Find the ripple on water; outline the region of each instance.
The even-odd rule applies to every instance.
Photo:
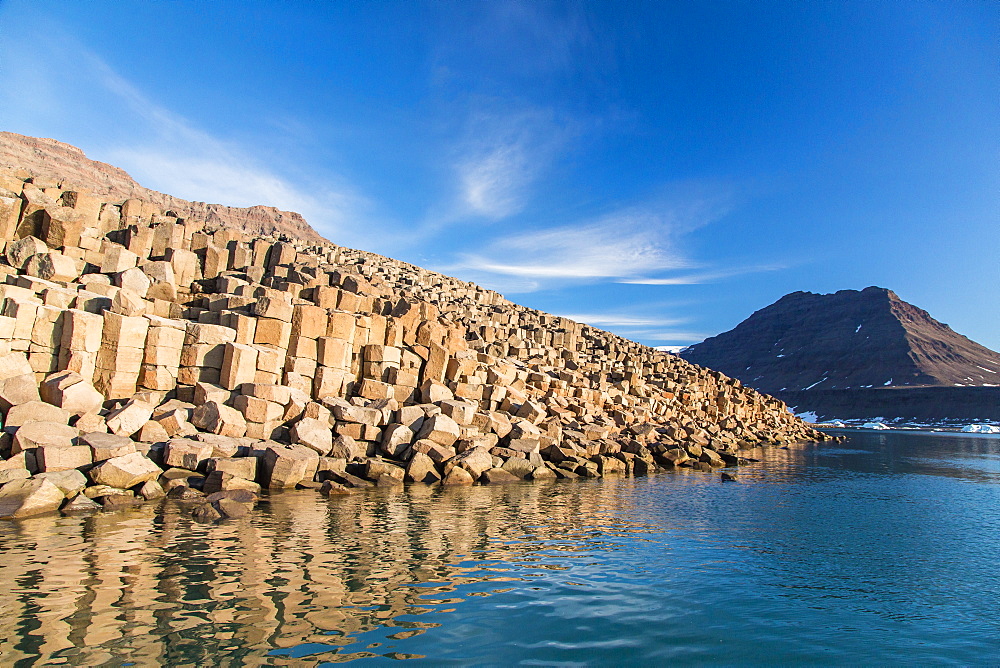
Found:
[[[768,452],[761,463],[740,472],[740,483],[723,485],[711,474],[654,475],[647,478],[453,489],[416,488],[392,493],[377,491],[328,501],[306,492],[275,495],[250,518],[216,525],[198,525],[174,502],[88,517],[46,517],[0,526],[0,656],[4,665],[52,664],[93,665],[311,665],[352,661],[412,660],[440,664],[610,665],[628,663],[978,663],[1000,654],[1000,586],[993,574],[1000,563],[1000,488],[994,475],[1000,440],[925,439],[912,435],[859,436],[836,450],[811,445]]]

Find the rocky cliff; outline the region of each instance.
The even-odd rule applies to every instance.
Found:
[[[316,242],[324,240],[298,213],[283,211],[267,206],[256,206],[244,208],[184,200],[142,187],[120,168],[90,159],[77,147],[51,139],[29,137],[9,132],[0,132],[0,167],[6,168],[8,172],[20,169],[31,175],[34,182],[69,191],[84,190],[96,196],[109,200],[137,199],[150,203],[159,211],[171,213],[180,218],[195,218],[211,229],[235,229],[247,234],[280,237],[308,242]]]
[[[196,206],[174,199],[121,198],[128,177],[108,166],[102,188],[88,192],[49,170],[40,176],[18,163],[0,177],[0,406],[5,418],[0,451],[0,517],[21,517],[45,511],[120,507],[165,495],[191,504],[198,519],[211,520],[247,513],[262,489],[315,488],[331,496],[410,482],[448,485],[640,474],[679,467],[706,470],[739,463],[744,449],[772,443],[825,438],[792,416],[781,402],[761,395],[732,378],[586,325],[525,308],[478,286],[377,255],[307,239],[285,240],[200,217]],[[51,153],[57,145],[67,161],[79,163],[83,154],[46,140]]]

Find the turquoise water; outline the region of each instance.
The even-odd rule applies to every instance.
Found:
[[[812,664],[1000,664],[1000,437],[854,432],[847,443],[804,445],[764,452],[764,461],[741,469],[735,484],[706,473],[459,489],[409,488],[401,493],[380,491],[328,501],[306,491],[276,495],[249,519],[215,525],[196,524],[174,503],[79,518],[46,517],[0,526],[0,664],[102,665],[312,665],[350,661],[380,665],[403,659],[435,665]]]

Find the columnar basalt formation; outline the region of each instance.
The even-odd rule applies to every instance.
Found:
[[[311,486],[331,496],[370,486],[393,487],[404,482],[462,484],[634,474],[679,467],[707,469],[738,463],[740,449],[762,444],[825,438],[792,416],[781,402],[744,387],[739,381],[597,329],[513,304],[493,291],[392,259],[315,240],[293,241],[237,231],[145,200],[108,198],[22,169],[0,172],[0,234],[5,245],[0,267],[0,403],[5,419],[0,445],[0,517],[19,517],[61,508],[65,512],[126,505],[164,496],[194,501],[196,518],[210,520],[245,514],[261,490]]]

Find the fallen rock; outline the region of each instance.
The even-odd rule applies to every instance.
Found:
[[[154,480],[161,475],[161,469],[151,460],[139,453],[131,453],[103,461],[90,470],[89,475],[92,481],[96,484],[125,489],[130,488],[150,480]]]
[[[14,480],[0,487],[0,519],[17,519],[57,511],[66,499],[65,494],[52,482],[45,479]]]

